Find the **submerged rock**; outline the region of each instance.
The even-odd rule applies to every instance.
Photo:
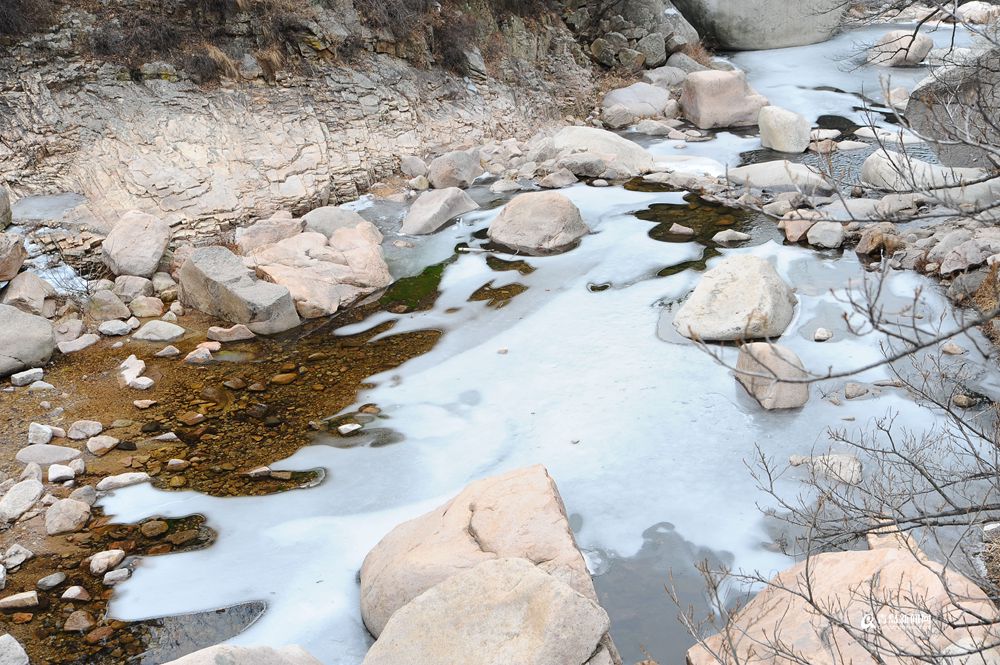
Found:
[[[524,558],[499,558],[485,561],[432,587],[396,612],[364,659],[363,665],[455,665],[495,665],[501,663],[531,665],[611,663],[612,659],[601,643],[610,628],[609,616],[593,599],[586,597],[555,577],[544,572]]]
[[[762,342],[743,345],[740,350],[735,375],[738,382],[767,410],[800,408],[809,401],[809,387],[807,383],[799,383],[808,377],[800,359],[794,352],[784,346]]]
[[[750,255],[729,256],[714,268],[706,272],[693,292],[677,313],[673,323],[676,330],[684,336],[705,341],[726,341],[771,338],[780,336],[791,322],[796,302],[793,292],[766,260]]]
[[[215,246],[196,249],[185,262],[180,271],[180,289],[184,304],[235,323],[245,324],[254,332],[260,334],[275,334],[298,326],[300,322],[288,289],[282,286],[258,280],[244,264],[242,260],[224,247]]]
[[[403,221],[401,232],[405,234],[412,234],[416,235],[433,233],[459,215],[478,209],[479,205],[457,186],[422,193],[413,204]]]
[[[493,241],[527,254],[544,254],[558,252],[571,246],[590,231],[579,210],[567,197],[555,192],[536,192],[519,195],[506,204],[498,217],[493,221],[488,230],[489,238]]]

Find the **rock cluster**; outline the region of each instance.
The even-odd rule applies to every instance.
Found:
[[[378,640],[364,661],[368,664],[432,663],[557,662],[591,665],[621,663],[608,634],[607,614],[598,605],[592,581],[572,535],[558,491],[544,468],[537,466],[474,482],[450,502],[426,515],[396,527],[368,554],[361,569],[361,612],[366,626]],[[535,621],[530,606],[544,612]]]

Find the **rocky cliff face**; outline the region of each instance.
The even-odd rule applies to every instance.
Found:
[[[95,17],[77,9],[64,12],[52,31],[0,48],[0,178],[16,196],[77,190],[89,201],[71,215],[99,231],[110,228],[124,210],[143,209],[195,234],[284,209],[300,211],[330,202],[354,198],[397,169],[398,155],[510,136],[525,137],[593,99],[590,64],[561,20],[551,15],[528,21],[512,16],[494,32],[501,54],[485,65],[477,52],[469,53],[469,76],[462,77],[437,67],[423,67],[381,51],[399,50],[379,38],[346,63],[334,47],[352,36],[370,38],[352,11],[322,10],[293,45],[297,64],[269,78],[251,56],[239,61],[239,74],[211,87],[199,86],[174,67],[163,63],[146,63],[138,70],[85,57],[80,46],[94,30]]]

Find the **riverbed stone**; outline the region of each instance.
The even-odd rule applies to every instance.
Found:
[[[129,334],[132,329],[130,325],[124,321],[115,319],[115,320],[104,321],[99,325],[98,330],[99,333],[106,336],[123,336]]]
[[[91,513],[91,506],[84,502],[69,498],[58,500],[47,509],[45,516],[45,526],[47,535],[57,535],[65,533],[73,533],[82,529],[89,520]]]
[[[403,221],[401,232],[405,234],[421,235],[435,232],[451,220],[460,215],[478,209],[479,205],[460,189],[456,187],[448,187],[422,193],[413,204]]]
[[[321,233],[329,239],[338,228],[352,228],[367,221],[355,211],[337,206],[324,206],[311,211],[304,216],[305,230]]]
[[[538,562],[541,570],[563,581],[589,599],[596,600],[596,593],[582,556],[576,546],[558,490],[543,466],[533,466],[471,483],[452,500],[431,512],[396,527],[376,545],[366,557],[361,569],[361,611],[365,624],[373,635],[378,636],[394,613],[425,591],[457,573],[489,559],[517,556]]]
[[[875,662],[867,647],[882,644],[876,652],[883,663],[902,663],[897,648],[910,653],[946,653],[957,644],[992,644],[991,627],[997,616],[997,609],[983,591],[952,567],[945,569],[919,552],[913,553],[907,547],[889,546],[871,550],[820,553],[782,572],[731,618],[727,632],[712,636],[686,653],[689,665],[717,665],[715,654],[721,649],[732,656],[731,662],[779,662],[786,659],[772,648],[774,635],[780,635],[781,644],[794,644],[796,657],[807,663],[860,663]],[[891,647],[885,642],[866,640],[862,645],[851,633],[820,614],[811,603],[815,603],[842,625],[859,626],[860,617],[876,614],[879,625],[899,627],[892,632]],[[907,607],[932,608],[935,616],[948,616],[950,621],[931,630],[911,630],[894,622]],[[997,659],[996,647],[975,657],[991,663]]]
[[[249,226],[236,229],[235,234],[235,244],[241,254],[246,255],[260,247],[278,242],[284,239],[295,236],[303,231],[306,223],[301,219],[273,218],[266,220],[261,220]]]
[[[177,340],[183,337],[186,331],[183,327],[161,320],[153,320],[146,323],[133,335],[133,339],[152,342],[168,342]]]
[[[140,318],[145,318],[158,317],[162,315],[164,310],[164,303],[160,298],[149,296],[141,296],[134,299],[129,304],[129,309],[134,316]]]
[[[752,255],[737,255],[729,257],[704,274],[694,291],[677,312],[673,324],[676,330],[684,336],[705,341],[726,341],[776,338],[783,333],[791,321],[796,302],[793,292],[766,260]]]
[[[74,469],[67,465],[57,464],[53,464],[48,467],[47,476],[48,482],[53,483],[59,483],[74,479],[76,475]]]
[[[300,321],[288,288],[258,280],[237,256],[224,247],[213,246],[195,249],[184,263],[180,271],[180,287],[183,304],[236,323],[243,323],[257,334],[275,334],[298,326]]]
[[[208,339],[225,343],[254,339],[257,336],[246,326],[239,323],[228,328],[213,326],[209,328],[206,335]]]
[[[438,157],[431,161],[428,167],[427,177],[432,186],[437,189],[458,188],[468,188],[476,178],[484,172],[480,162],[478,151],[472,151],[452,151]]]
[[[56,290],[49,282],[37,276],[34,272],[26,271],[18,274],[9,282],[0,300],[3,304],[13,306],[27,313],[50,318],[54,315]]]
[[[122,275],[115,279],[112,291],[123,303],[128,304],[134,299],[143,296],[151,296],[154,292],[153,282],[148,278],[130,275]]]
[[[109,491],[129,486],[146,482],[150,480],[149,474],[145,472],[126,472],[119,474],[105,477],[97,483],[96,489],[99,491]]]
[[[99,290],[92,294],[87,304],[87,308],[89,316],[96,321],[100,322],[117,319],[126,319],[132,315],[126,304],[121,301],[121,299],[110,290]]]
[[[0,522],[10,522],[17,519],[31,508],[41,497],[44,491],[44,487],[40,481],[33,479],[27,479],[14,484],[3,496],[0,500]]]
[[[838,222],[832,222],[820,221],[811,226],[807,233],[807,239],[810,245],[817,247],[832,249],[841,247],[845,238],[845,233],[844,226]]]
[[[102,244],[102,258],[106,266],[116,275],[134,275],[148,278],[154,274],[165,251],[171,235],[169,224],[149,214],[134,210],[124,213]]]
[[[0,610],[5,611],[9,611],[19,609],[28,609],[38,607],[39,600],[37,591],[32,590],[24,592],[13,594],[0,599]]]
[[[321,665],[320,661],[315,658],[299,646],[287,646],[276,648],[261,646],[255,646],[251,647],[221,644],[209,647],[168,662],[163,665]]]
[[[96,553],[90,557],[88,566],[91,574],[95,576],[102,576],[107,572],[117,567],[125,559],[125,552],[120,549],[112,549]]]
[[[29,657],[20,643],[11,634],[3,634],[0,638],[0,665],[30,665]],[[2,222],[2,210],[0,210],[0,222]],[[0,187],[0,194],[2,194],[4,188]]]
[[[27,253],[21,238],[12,234],[6,233],[0,233],[0,282],[10,281],[16,277],[27,257]]]
[[[599,651],[610,627],[608,615],[593,599],[582,595],[565,583],[522,558],[497,558],[458,573],[430,588],[395,613],[365,657],[362,665],[452,665],[459,662],[469,665],[492,665],[504,663],[581,665],[596,662],[612,662],[606,651],[602,660],[592,660]]]
[[[832,193],[834,188],[821,173],[806,165],[783,160],[777,160],[738,167],[729,170],[727,175],[734,184],[776,192],[798,192],[808,196]]]
[[[609,91],[602,99],[601,105],[605,110],[621,105],[634,119],[653,117],[651,118],[676,115],[676,104],[666,89],[644,82],[638,82],[628,86]]]
[[[44,424],[32,422],[28,428],[28,444],[48,444],[52,439],[54,435],[52,427]]]
[[[654,161],[651,154],[639,145],[612,132],[592,127],[569,126],[562,129],[553,136],[553,146],[562,153],[583,152],[601,156],[623,177],[638,176],[653,170]],[[575,171],[579,175],[586,175]]]
[[[60,352],[65,355],[78,352],[86,349],[100,341],[100,336],[93,333],[82,334],[76,339],[65,341],[60,341],[57,346]]]
[[[741,71],[712,71],[690,73],[685,80],[680,101],[680,106],[685,117],[700,129],[755,126],[762,108],[768,105],[768,100],[751,88],[747,82],[745,73]]]
[[[89,438],[86,445],[89,452],[97,456],[102,456],[118,446],[120,440],[108,435],[100,435]]]
[[[762,146],[779,152],[796,153],[805,152],[809,147],[810,142],[811,124],[805,117],[797,113],[775,106],[765,106],[760,110],[758,118]]]
[[[736,379],[761,406],[768,410],[801,408],[809,401],[809,387],[807,383],[798,383],[808,378],[801,361],[795,353],[786,347],[779,345],[762,342],[741,345],[735,373]]]
[[[678,68],[667,65],[645,71],[642,76],[642,80],[647,83],[668,89],[681,84],[687,76],[687,72]]]
[[[49,321],[42,317],[26,313],[15,307],[0,304],[0,377],[44,365],[49,360],[55,347],[55,342],[52,325]]]
[[[919,65],[929,53],[934,46],[933,40],[927,35],[920,33],[915,34],[915,29],[893,30],[885,35],[869,50],[868,59],[869,63],[887,67],[905,67]]]
[[[103,429],[103,425],[98,421],[90,420],[78,420],[73,422],[67,432],[67,436],[71,439],[76,440],[84,440],[96,435],[100,434]]]
[[[506,204],[501,212],[490,225],[488,231],[489,238],[493,241],[527,254],[549,254],[564,250],[577,242],[590,231],[579,210],[567,197],[555,192],[534,192],[519,195]]]
[[[27,446],[18,451],[14,458],[23,464],[35,463],[42,467],[46,467],[52,464],[64,464],[82,456],[80,451],[70,447],[48,444],[37,444]]]

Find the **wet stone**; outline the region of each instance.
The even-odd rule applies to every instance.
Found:
[[[169,530],[169,526],[166,521],[158,520],[152,520],[143,523],[140,527],[140,531],[142,535],[148,538],[153,538],[161,536]]]
[[[83,632],[88,631],[96,625],[96,622],[91,614],[84,610],[77,610],[72,612],[63,626],[63,630],[69,632]]]
[[[65,573],[57,572],[38,580],[36,585],[39,590],[46,591],[54,589],[63,583],[67,577]]]
[[[287,385],[295,381],[298,377],[298,375],[294,373],[284,373],[273,376],[270,380],[270,382],[279,385]]]
[[[179,415],[176,419],[182,423],[189,426],[193,426],[203,422],[206,418],[204,414],[194,411],[189,411]]]

